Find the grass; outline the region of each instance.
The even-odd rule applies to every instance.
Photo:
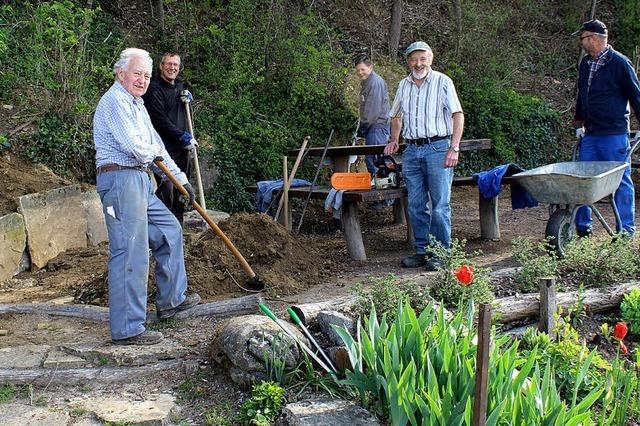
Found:
[[[16,387],[12,384],[4,384],[0,386],[0,403],[9,403],[15,398],[17,391]]]

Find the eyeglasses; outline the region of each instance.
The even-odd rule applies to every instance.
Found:
[[[583,40],[594,36],[594,34],[590,34],[592,35],[581,36],[580,39],[581,42]]]

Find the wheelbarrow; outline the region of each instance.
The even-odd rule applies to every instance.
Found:
[[[548,240],[552,250],[563,256],[568,243],[576,234],[576,215],[579,208],[583,206],[589,206],[599,221],[608,233],[613,236],[614,232],[594,204],[599,201],[607,198],[611,206],[615,217],[617,228],[620,229],[620,218],[614,197],[615,193],[619,186],[626,168],[630,165],[629,161],[632,154],[638,146],[640,138],[636,137],[624,162],[606,161],[575,161],[580,141],[576,144],[573,154],[574,161],[550,164],[519,173],[513,176],[538,202],[548,203],[550,216],[546,224],[545,236]]]

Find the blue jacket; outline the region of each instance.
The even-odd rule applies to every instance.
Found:
[[[640,84],[629,59],[611,47],[605,58],[605,63],[593,76],[590,90],[587,90],[589,74],[589,54],[582,59],[579,67],[578,92],[575,119],[584,122],[587,135],[602,135],[623,134],[629,132],[629,102],[638,116],[640,116]]]

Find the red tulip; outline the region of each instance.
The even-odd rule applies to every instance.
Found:
[[[622,354],[627,354],[629,353],[628,349],[625,344],[621,341],[620,342],[620,350]]]
[[[615,326],[613,333],[613,337],[618,340],[621,341],[624,339],[628,331],[628,328],[626,322],[618,322]]]
[[[473,266],[467,265],[463,265],[453,272],[453,274],[462,285],[467,286],[471,284],[474,280],[474,270]]]

